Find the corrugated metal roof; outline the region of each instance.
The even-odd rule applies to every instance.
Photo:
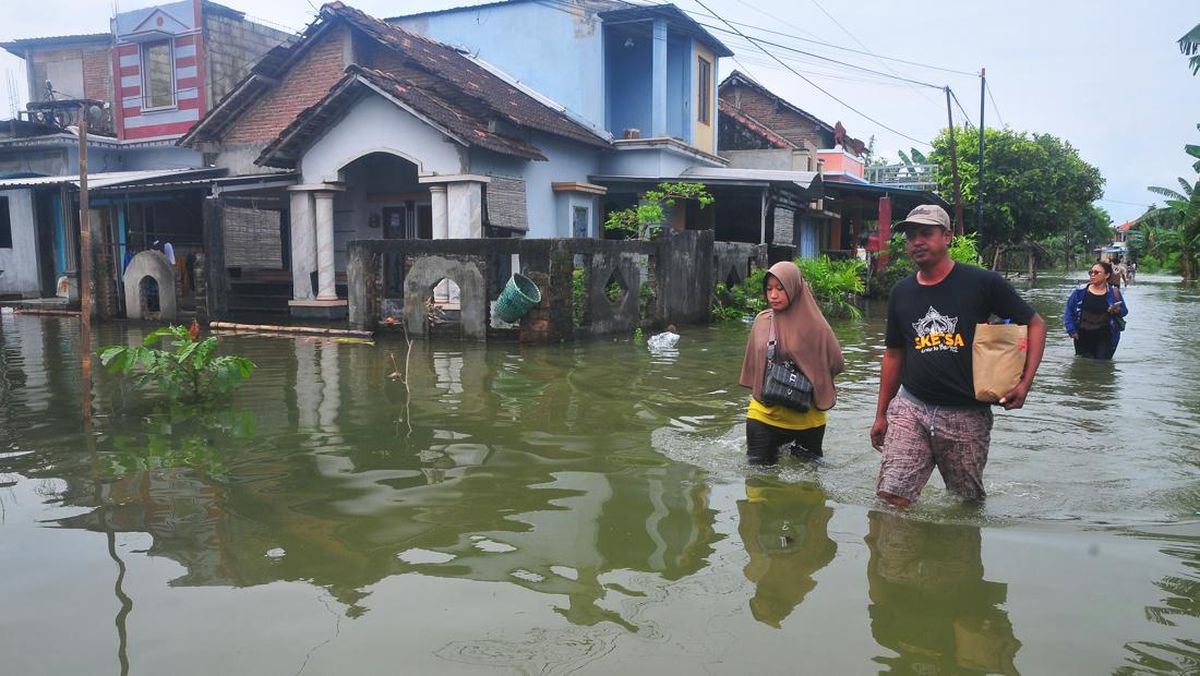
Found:
[[[739,182],[793,183],[807,190],[815,182],[819,182],[819,176],[818,172],[735,168],[723,167],[691,167],[683,172],[680,178],[698,181]]]
[[[98,189],[154,181],[170,177],[177,178],[193,178],[212,177],[224,173],[224,169],[165,169],[155,170],[88,173],[88,188]],[[81,179],[77,173],[73,175],[45,176],[0,180],[0,189],[12,189],[46,187],[69,184],[78,187]]]
[[[714,185],[760,187],[791,185],[803,190],[821,187],[820,175],[815,172],[746,169],[717,167],[691,167],[678,176],[622,175],[595,175],[588,178],[593,182],[602,184],[609,183],[632,182],[690,181]]]

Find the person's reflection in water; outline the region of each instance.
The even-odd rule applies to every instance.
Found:
[[[1017,674],[1013,659],[1020,647],[1006,612],[998,607],[1006,601],[1007,585],[983,580],[980,528],[974,526],[943,524],[916,521],[891,513],[877,511],[869,513],[869,532],[865,539],[870,551],[868,574],[872,634],[880,645],[895,651],[899,655],[875,658],[895,673],[988,673]]]
[[[738,531],[750,559],[744,570],[747,578],[756,584],[756,593],[749,603],[752,615],[759,621],[777,628],[782,622],[817,584],[811,577],[835,557],[837,544],[828,537],[827,526],[833,510],[825,505],[826,496],[817,484],[791,484],[763,477],[753,477],[746,480],[746,499],[738,501],[739,522]]]

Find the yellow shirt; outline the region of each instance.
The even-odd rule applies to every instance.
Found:
[[[801,430],[815,428],[825,425],[827,421],[827,413],[811,407],[807,412],[802,412],[779,405],[766,405],[751,397],[746,417],[780,428],[794,430]]]

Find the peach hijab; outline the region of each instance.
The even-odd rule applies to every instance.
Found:
[[[792,360],[812,382],[815,408],[826,411],[836,404],[836,393],[833,378],[844,370],[844,361],[840,344],[804,282],[800,269],[791,260],[774,264],[768,271],[768,276],[776,277],[791,301],[786,309],[777,313],[768,308],[756,316],[749,335],[739,384],[750,389],[756,399],[760,396],[767,358],[767,345],[772,321],[775,325],[776,343],[776,362]]]

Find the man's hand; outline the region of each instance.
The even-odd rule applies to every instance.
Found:
[[[870,430],[870,437],[872,446],[878,451],[882,453],[884,441],[888,427],[888,422],[885,416],[877,416]]]
[[[1070,333],[1069,336],[1074,340],[1078,340],[1078,334],[1077,332],[1075,333]]]
[[[1001,398],[998,402],[1007,410],[1019,409],[1024,405],[1030,386],[1022,381],[1016,387]]]

